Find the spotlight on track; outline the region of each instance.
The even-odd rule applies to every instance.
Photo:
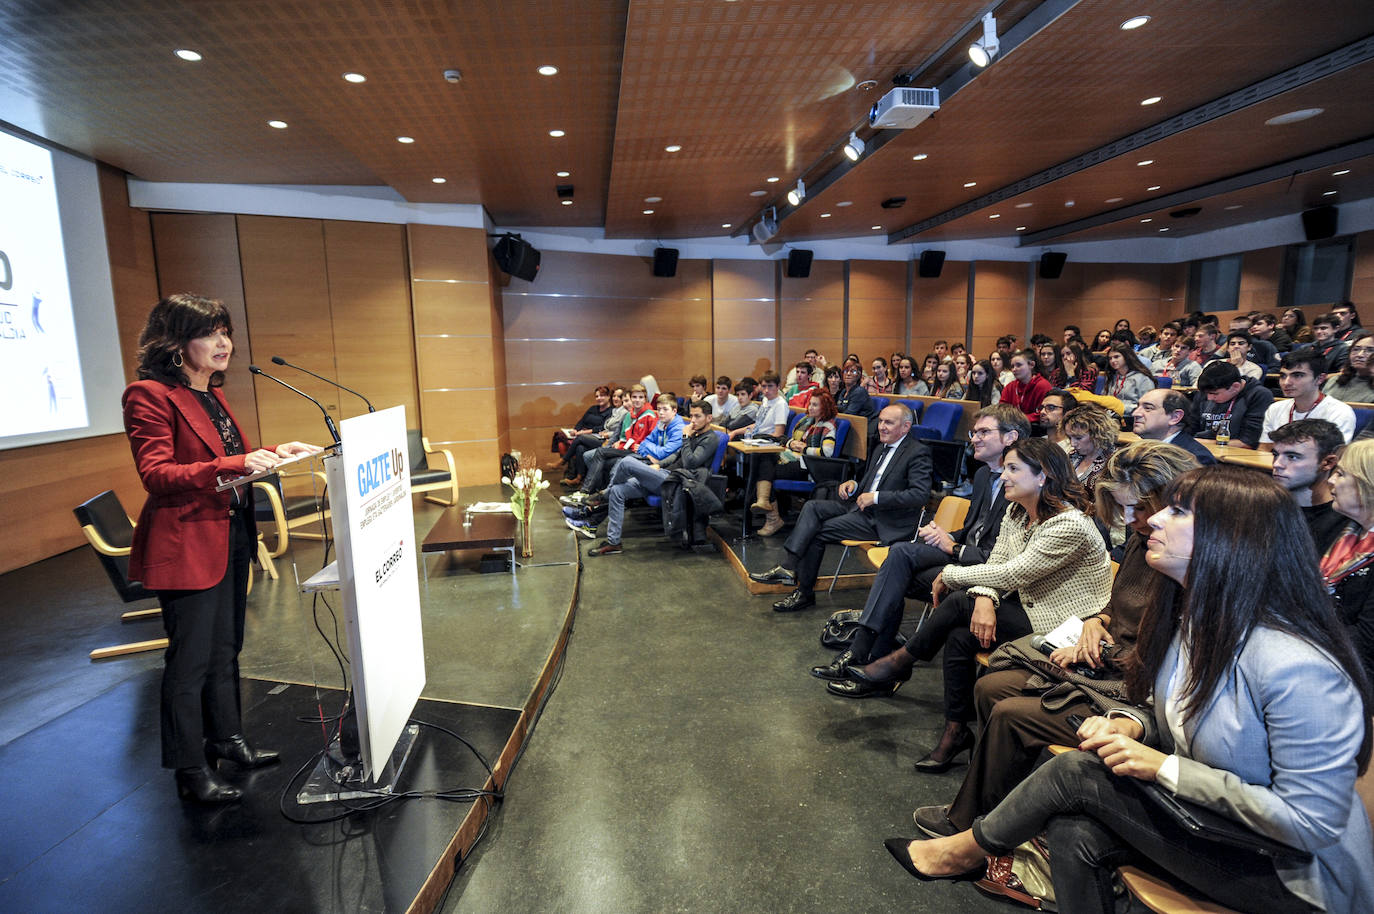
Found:
[[[1000,46],[996,31],[996,21],[992,14],[988,13],[982,18],[983,33],[982,37],[971,45],[968,50],[969,58],[975,66],[982,68],[987,67],[999,51]]]
[[[861,157],[865,150],[865,142],[857,136],[857,133],[851,132],[849,139],[843,148],[843,153],[848,160],[852,162],[857,162]]]
[[[796,187],[788,192],[786,198],[789,204],[794,207],[799,206],[806,197],[806,188],[803,181],[800,178],[797,182]]]

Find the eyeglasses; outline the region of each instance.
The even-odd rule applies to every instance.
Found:
[[[968,434],[970,440],[976,440],[995,435],[1000,434],[1000,429],[987,429],[971,429]]]
[[[1350,349],[1350,353],[1363,353],[1365,354],[1374,353],[1374,347],[1368,346],[1355,346]]]

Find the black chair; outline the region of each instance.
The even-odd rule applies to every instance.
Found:
[[[107,490],[76,507],[74,513],[85,535],[97,554],[112,584],[125,603],[154,599],[155,595],[128,576],[128,556],[131,551],[134,525],[113,490]],[[166,637],[102,648],[90,652],[90,659],[95,660],[166,648]],[[160,608],[154,607],[124,612],[121,617],[123,622],[160,617]]]
[[[456,505],[458,501],[458,488],[455,463],[452,453],[445,449],[434,449],[418,429],[408,429],[407,434],[410,468],[410,481],[412,494],[442,491],[447,495],[425,495],[425,500],[445,507]],[[429,467],[429,456],[442,457],[446,467]]]
[[[270,553],[265,553],[264,548],[259,550],[260,558],[265,554],[273,558],[280,557],[288,549],[291,532],[295,530],[297,536],[304,539],[322,539],[322,533],[302,528],[320,527],[327,521],[329,513],[327,506],[322,510],[315,495],[288,496],[285,491],[281,476],[274,473],[254,482],[253,487],[261,495],[254,500],[254,516],[259,526],[270,525],[275,528],[276,542]],[[314,474],[322,491],[325,484],[323,474],[315,470]]]

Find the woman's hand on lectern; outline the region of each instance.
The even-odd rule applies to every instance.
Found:
[[[295,441],[279,445],[275,451],[276,456],[283,458],[288,458],[311,454],[323,450],[320,446]]]

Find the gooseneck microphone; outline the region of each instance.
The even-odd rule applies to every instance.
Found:
[[[335,444],[341,443],[341,439],[334,421],[325,408],[314,398],[295,387],[265,372],[255,365],[249,365],[248,369],[252,374],[269,379],[307,399],[319,408],[324,418],[325,423]]]
[[[275,364],[296,369],[334,386],[339,389],[359,397],[367,406],[369,412],[375,412],[375,409],[368,399],[360,393],[344,386],[335,380],[327,378],[301,366],[290,363],[281,357],[274,355],[270,360]]]

